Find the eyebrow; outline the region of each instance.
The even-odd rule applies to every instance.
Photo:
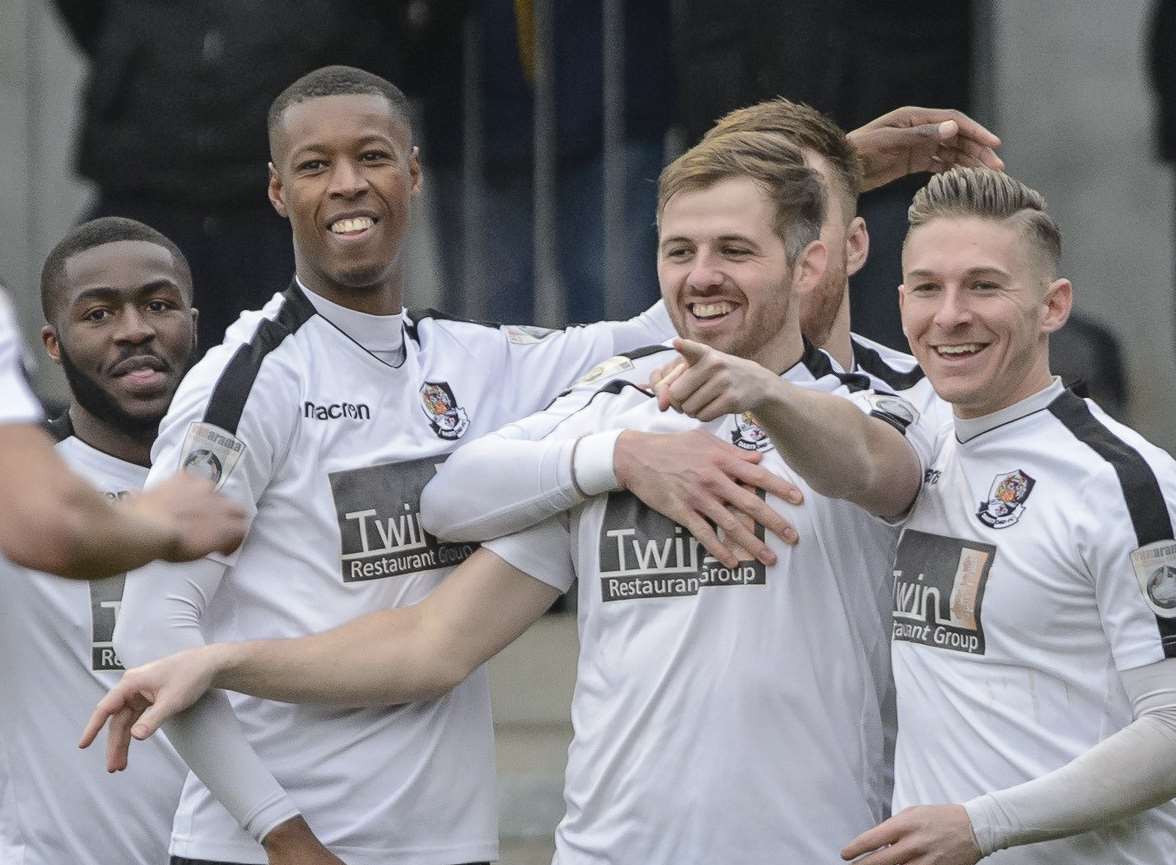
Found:
[[[75,306],[93,301],[107,301],[116,300],[125,295],[137,295],[153,293],[163,290],[173,290],[182,295],[183,291],[179,284],[169,279],[164,278],[152,281],[128,290],[120,289],[108,286],[99,286],[85,289],[79,292],[72,300],[70,305]]]
[[[758,247],[757,243],[749,237],[739,234],[725,234],[714,238],[714,241],[719,243],[732,242],[737,242]],[[659,247],[660,248],[673,243],[686,243],[695,244],[696,240],[692,238],[684,236],[672,236],[664,239],[660,242]]]
[[[1002,269],[995,267],[975,267],[967,270],[964,275],[971,277],[987,275],[994,275],[1008,279],[1011,275]],[[924,269],[916,269],[909,272],[908,277],[925,278],[937,278],[940,274],[936,271]]]

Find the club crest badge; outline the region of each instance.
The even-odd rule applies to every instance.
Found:
[[[458,405],[450,385],[446,382],[425,382],[420,389],[423,410],[435,434],[442,439],[455,440],[461,437],[469,427],[469,420],[465,409]]]
[[[1156,616],[1167,619],[1176,619],[1176,541],[1169,539],[1152,543],[1133,551],[1130,556],[1133,568],[1145,600]]]
[[[732,443],[741,449],[753,451],[764,451],[769,450],[774,446],[768,434],[755,422],[751,412],[744,412],[735,416],[735,427],[731,432]]]
[[[991,486],[988,499],[981,502],[976,515],[984,525],[997,529],[1006,528],[1018,522],[1023,513],[1026,501],[1036,483],[1034,479],[1019,469],[996,476]]]

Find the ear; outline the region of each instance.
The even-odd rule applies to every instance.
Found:
[[[821,240],[815,240],[805,247],[797,258],[793,268],[792,288],[795,293],[802,294],[810,292],[819,285],[824,276],[827,264],[828,252],[827,248]]]
[[[411,182],[411,191],[414,196],[418,194],[422,188],[423,184],[423,172],[419,157],[419,147],[414,145],[411,150],[409,163]]]
[[[1042,300],[1043,308],[1041,323],[1041,333],[1046,334],[1055,332],[1063,327],[1068,319],[1072,310],[1073,295],[1071,282],[1067,279],[1060,278],[1050,283]]]
[[[41,338],[47,354],[55,363],[61,363],[60,344],[56,329],[54,326],[47,324],[41,328]]]
[[[851,276],[857,273],[867,261],[870,241],[865,221],[862,217],[858,216],[851,221],[847,229],[845,241],[846,245],[846,277]]]
[[[268,162],[268,173],[269,177],[267,189],[267,194],[270,201],[275,210],[281,217],[288,218],[288,212],[284,200],[284,190],[281,178],[276,168],[272,162]]]

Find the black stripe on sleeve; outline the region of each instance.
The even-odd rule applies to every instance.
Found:
[[[877,351],[873,349],[851,340],[852,350],[856,364],[867,373],[883,381],[891,387],[897,390],[903,390],[908,389],[924,378],[924,373],[918,365],[906,372],[898,370],[888,365]]]
[[[1083,400],[1066,390],[1049,407],[1049,411],[1076,437],[1112,466],[1117,474],[1139,547],[1158,541],[1172,539],[1174,534],[1165,499],[1152,469],[1137,451],[1117,436],[1096,418]],[[1176,658],[1176,619],[1156,616],[1165,658]]]
[[[239,347],[222,372],[209,398],[203,420],[235,435],[247,400],[265,357],[315,314],[314,307],[297,286],[292,283],[283,294],[284,300],[275,318],[262,321],[250,341]]]
[[[829,376],[835,377],[851,392],[871,389],[873,385],[866,375],[855,373],[836,372],[827,354],[813,345],[806,337],[803,341],[803,353],[800,361],[808,370],[816,380]]]

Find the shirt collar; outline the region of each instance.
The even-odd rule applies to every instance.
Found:
[[[1064,391],[1060,377],[1054,376],[1049,385],[1032,395],[999,411],[981,417],[966,419],[954,417],[954,425],[957,439],[961,442],[966,442],[985,432],[1046,408]]]
[[[366,349],[373,352],[397,352],[403,347],[403,312],[387,315],[374,315],[358,311],[335,303],[311,291],[296,275],[295,280],[317,313]]]

